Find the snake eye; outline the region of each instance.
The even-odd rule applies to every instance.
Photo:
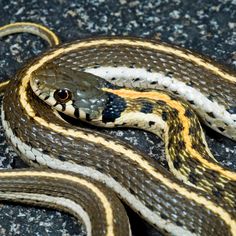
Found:
[[[54,97],[58,102],[65,103],[69,100],[70,100],[72,96],[70,90],[66,89],[59,89],[54,92]]]

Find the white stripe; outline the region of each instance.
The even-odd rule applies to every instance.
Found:
[[[100,182],[105,184],[112,189],[121,196],[121,198],[128,202],[131,207],[138,210],[144,218],[148,220],[151,224],[156,225],[158,228],[163,229],[177,236],[184,236],[196,235],[184,228],[176,225],[167,220],[161,218],[158,212],[154,212],[149,209],[140,201],[136,197],[131,194],[121,185],[112,178],[94,169],[89,167],[83,166],[77,164],[59,160],[51,157],[34,148],[32,148],[24,143],[17,137],[13,133],[8,123],[5,119],[4,112],[2,108],[2,122],[7,136],[11,141],[13,145],[18,147],[18,148],[24,157],[37,162],[42,165],[46,165],[51,168],[74,172],[90,177]],[[31,153],[29,156],[29,151]]]
[[[216,119],[229,125],[236,128],[236,115],[233,115],[226,111],[224,107],[215,101],[213,102],[198,90],[174,78],[166,76],[162,73],[153,72],[149,72],[144,68],[138,68],[116,67],[99,67],[97,68],[86,68],[85,72],[91,73],[107,80],[118,85],[128,87],[156,88],[163,89],[163,87],[167,87],[167,90],[175,92],[176,91],[183,98],[190,101],[190,100],[194,102],[194,107],[199,111],[200,115],[206,118],[205,112],[211,112],[215,115]],[[208,116],[207,118],[210,122],[215,120]],[[140,80],[136,82],[131,79],[139,78]],[[110,81],[113,76],[117,79],[114,81]],[[158,83],[154,85],[149,84],[154,81]],[[219,123],[217,120],[217,126]]]

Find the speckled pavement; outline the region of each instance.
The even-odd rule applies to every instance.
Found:
[[[28,21],[40,23],[55,31],[64,43],[80,38],[102,35],[126,35],[160,39],[167,42],[179,45],[210,57],[223,64],[227,65],[235,70],[236,66],[236,0],[202,1],[174,0],[136,0],[132,1],[124,0],[86,0],[80,1],[72,0],[68,1],[64,0],[0,0],[0,9],[1,25],[19,21]],[[83,227],[68,215],[57,211],[9,204],[10,205],[0,205],[0,235],[21,235],[80,236],[85,235]],[[46,43],[36,37],[26,34],[22,34],[1,39],[0,44],[0,80],[11,77],[29,60],[47,49]],[[163,144],[159,138],[141,131],[127,130],[117,130],[115,131],[105,131],[132,144],[157,160],[165,166]],[[215,156],[223,165],[236,169],[236,143],[206,129],[208,143]],[[6,143],[2,128],[0,126],[0,168],[20,168],[25,166]],[[129,212],[134,236],[145,235],[150,236],[162,235],[143,221],[128,209]]]

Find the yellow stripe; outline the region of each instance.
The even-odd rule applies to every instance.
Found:
[[[162,100],[166,102],[169,106],[178,110],[179,114],[179,118],[182,122],[184,128],[182,132],[182,136],[184,139],[186,146],[186,148],[191,155],[195,158],[199,160],[202,164],[208,168],[213,170],[230,179],[234,181],[236,180],[236,173],[226,170],[217,164],[213,163],[210,162],[205,159],[194,149],[192,147],[191,137],[189,135],[190,124],[189,120],[185,115],[185,109],[181,104],[180,102],[171,99],[168,95],[155,91],[147,92],[143,92],[141,93],[137,91],[125,89],[115,90],[109,89],[105,88],[107,89],[102,89],[104,90],[115,94],[120,96],[124,98],[134,99],[137,98],[144,97],[156,100]]]
[[[147,49],[150,49],[160,51],[177,56],[184,59],[188,61],[190,61],[206,69],[211,71],[215,74],[218,75],[223,78],[232,82],[236,82],[236,76],[232,74],[230,74],[224,71],[220,68],[209,63],[205,60],[202,58],[195,56],[192,54],[185,51],[168,46],[160,44],[156,44],[151,42],[145,41],[147,42],[137,40],[119,39],[97,39],[99,40],[94,40],[86,42],[81,42],[73,44],[64,49],[64,53],[66,53],[79,48],[84,48],[102,45],[112,46],[113,45],[126,45],[136,47],[143,47]],[[62,53],[58,51],[58,55]]]
[[[4,31],[11,30],[12,30],[12,32],[5,34],[8,35],[14,33],[18,33],[26,32],[38,35],[41,37],[46,37],[48,42],[52,45],[58,45],[60,42],[59,37],[58,39],[57,35],[47,28],[39,24],[28,22],[18,22],[10,24],[0,27],[0,35],[3,34],[2,36],[5,36]],[[37,31],[39,32],[40,29],[42,31],[42,35],[38,34]],[[48,34],[49,36],[54,40],[51,40],[48,38]],[[34,27],[35,29],[33,30],[32,31],[30,27]]]
[[[139,41],[133,41],[125,39],[105,39],[103,40],[97,40],[86,42],[81,42],[62,49],[59,49],[49,54],[41,59],[34,65],[29,68],[23,78],[22,83],[19,89],[20,101],[28,114],[30,116],[42,125],[62,134],[77,137],[109,147],[116,152],[119,152],[129,157],[138,164],[145,170],[156,178],[158,179],[171,189],[175,190],[179,193],[198,203],[203,205],[220,216],[230,226],[232,234],[236,236],[236,223],[224,209],[218,206],[193,192],[189,192],[184,188],[170,181],[159,173],[156,173],[155,169],[146,161],[140,156],[131,150],[127,150],[111,141],[107,141],[101,137],[96,137],[92,135],[84,134],[83,132],[75,131],[72,129],[66,130],[52,123],[49,123],[41,118],[36,116],[32,108],[27,99],[25,90],[32,73],[45,63],[62,54],[81,48],[96,46],[104,44],[109,45],[118,45],[123,44],[132,46],[143,47],[168,53],[182,58],[188,61],[191,61],[198,65],[211,71],[217,75],[232,82],[236,82],[236,77],[211,64],[199,57],[195,56],[192,54],[181,50],[163,45],[160,45],[149,42]],[[65,175],[59,174],[53,174],[42,172],[39,173],[31,171],[22,173],[18,172],[4,173],[0,173],[0,176],[6,175],[13,176],[26,176],[31,177],[32,175],[37,176],[44,176],[56,178],[61,178],[65,179]],[[31,24],[36,27],[41,28],[45,31],[49,29],[39,25]],[[186,142],[189,146],[191,142],[187,134],[183,134],[187,137]],[[75,177],[68,176],[68,180],[77,182],[73,179]],[[107,201],[106,210],[111,209]],[[109,235],[114,234],[110,230],[108,234]],[[86,186],[92,183],[87,182]],[[97,191],[96,194],[100,196]],[[3,26],[0,30],[4,28]]]
[[[93,184],[92,183],[78,177],[60,173],[51,173],[42,171],[38,172],[36,172],[32,170],[29,171],[19,172],[10,171],[12,172],[0,172],[0,177],[4,178],[5,177],[15,177],[13,178],[20,177],[30,177],[28,178],[37,177],[41,177],[54,178],[71,181],[72,182],[80,184],[86,187],[96,194],[95,195],[100,199],[100,200],[104,208],[106,218],[107,226],[107,236],[114,235],[115,235],[113,224],[114,217],[113,216],[112,208],[109,201],[103,193]]]
[[[186,189],[173,182],[164,176],[159,173],[145,160],[142,157],[131,150],[127,150],[122,146],[115,143],[111,141],[107,141],[101,137],[96,137],[93,135],[84,133],[81,131],[76,131],[72,129],[65,129],[62,127],[49,122],[39,117],[35,114],[33,109],[28,101],[26,94],[26,88],[32,73],[42,62],[46,62],[47,58],[43,57],[38,64],[31,66],[27,71],[25,75],[22,79],[22,83],[19,89],[19,93],[20,101],[26,112],[30,117],[40,124],[52,130],[65,136],[71,136],[77,138],[83,139],[89,142],[100,144],[113,150],[126,156],[139,165],[144,171],[148,173],[161,182],[169,188],[177,191],[181,195],[191,200],[196,202],[197,204],[201,204],[222,218],[229,226],[233,235],[236,235],[236,223],[226,211],[212,202],[201,196],[200,196],[193,192],[190,192]],[[56,55],[60,52],[55,51]]]
[[[189,52],[169,46],[151,42],[145,41],[141,41],[137,39],[136,40],[122,39],[114,39],[100,39],[83,42],[75,43],[67,47],[64,51],[65,53],[79,48],[83,48],[102,45],[104,44],[109,46],[116,45],[127,45],[135,47],[145,47],[145,48],[159,51],[164,52],[168,54],[172,54],[188,61],[194,62],[196,64],[211,71],[215,74],[220,76],[223,78],[232,82],[236,82],[236,76],[228,73],[220,68],[208,62],[202,58],[194,55]],[[47,28],[41,25],[33,23],[27,22],[16,22],[18,23],[14,23],[1,27],[0,26],[0,31],[5,30],[12,27],[19,26],[19,27],[28,25],[33,27],[38,28],[50,35],[54,39],[55,45],[58,45],[60,42],[58,37],[51,31]]]
[[[97,44],[92,42],[95,45],[88,45],[90,46],[94,46],[102,44],[111,45],[117,45],[122,44],[131,46],[144,47],[148,49],[150,49],[160,51],[177,56],[184,59],[188,61],[194,62],[194,64],[196,64],[211,71],[215,74],[220,76],[223,78],[228,80],[232,82],[236,82],[236,76],[230,74],[224,71],[218,67],[208,62],[202,58],[198,57],[194,55],[189,52],[183,51],[179,49],[164,45],[152,43],[147,41],[146,42],[142,41],[138,41],[138,40],[134,41],[123,39],[120,39],[116,40],[99,40]]]
[[[7,86],[10,81],[8,80],[9,81],[4,81],[0,83],[0,91],[2,89],[6,86]]]
[[[236,82],[236,78],[235,76],[230,74],[211,64],[199,57],[193,55],[189,53],[184,52],[178,49],[159,44],[155,44],[150,42],[138,41],[140,40],[133,41],[126,39],[99,39],[97,40],[90,41],[86,42],[84,41],[76,43],[75,43],[65,48],[61,49],[59,49],[53,52],[40,60],[37,64],[33,66],[32,70],[34,70],[38,68],[43,64],[62,54],[81,48],[85,48],[89,47],[102,45],[104,44],[109,46],[116,45],[126,45],[140,47],[146,47],[144,48],[160,51],[167,53],[170,53],[174,55],[184,59],[188,61],[191,61],[202,67],[207,69],[220,76],[223,78],[228,80],[232,82]]]

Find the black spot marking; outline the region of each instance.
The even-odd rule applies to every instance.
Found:
[[[209,170],[208,169],[209,173],[213,179],[219,178],[218,177],[218,175],[216,171],[214,170]]]
[[[136,194],[134,190],[131,188],[129,188],[129,192],[134,195]]]
[[[66,109],[66,105],[63,103],[61,104],[62,108],[62,111],[63,113]]]
[[[169,217],[165,214],[164,213],[160,213],[160,217],[165,220],[169,219],[167,218]]]
[[[192,143],[191,147],[192,145],[192,149],[198,150],[199,144],[195,143]]]
[[[133,64],[130,64],[129,68],[135,68],[135,63],[131,63]]]
[[[211,126],[212,124],[209,120],[205,120],[207,121],[205,122]]]
[[[98,64],[96,64],[92,67],[95,69],[100,67],[100,65]]]
[[[149,204],[145,204],[147,208],[151,210],[151,211],[155,211],[155,207],[154,206]]]
[[[83,66],[79,66],[79,70],[81,71],[85,71],[85,67]]]
[[[165,111],[163,111],[162,114],[162,119],[165,121],[169,120],[168,119],[168,113]]]
[[[145,113],[146,114],[154,112],[153,111],[153,104],[147,101],[141,101],[141,105],[142,105],[140,112]]]
[[[191,172],[190,172],[189,176],[189,180],[192,184],[196,185],[198,179],[197,175]]]
[[[164,129],[160,129],[160,131],[159,132],[161,137],[163,137],[164,131]]]
[[[50,151],[45,149],[41,152],[44,154],[49,155],[50,153]]]
[[[119,181],[119,178],[117,176],[113,176],[113,178],[115,181]]]
[[[215,187],[212,191],[213,195],[217,197],[218,198],[222,198],[223,197],[222,190],[219,189]]]
[[[37,160],[35,159],[32,160],[31,158],[29,161],[30,163],[39,164]]]
[[[12,131],[15,137],[16,135],[18,137],[19,136],[18,132],[18,128],[16,127],[12,129]]]
[[[96,166],[95,169],[100,172],[103,172],[104,171],[102,167],[100,166]]]
[[[169,71],[165,74],[167,77],[173,78],[172,77],[174,73]]]
[[[134,78],[133,81],[136,82],[140,80],[140,78]]]
[[[74,115],[77,119],[78,118],[80,117],[80,113],[78,108],[75,108]]]
[[[40,117],[40,113],[39,115],[38,111],[35,111],[35,117]],[[31,119],[31,118],[30,117],[30,119]]]
[[[182,167],[182,162],[179,155],[176,155],[176,156],[173,162],[174,167],[176,170],[180,169],[181,165]]]
[[[120,89],[121,87],[114,84],[110,83],[106,81],[105,84],[106,89],[107,88],[114,89]],[[116,78],[115,77],[115,79],[116,79]]]
[[[171,135],[169,136],[168,147],[169,151],[172,147],[172,145],[176,143],[173,143],[174,139],[174,137],[175,136]],[[176,148],[175,150],[177,150]]]
[[[214,100],[214,96],[210,94],[210,95],[207,96],[208,99],[213,102]]]
[[[55,107],[60,104],[57,102],[52,106]]]
[[[172,113],[174,117],[178,117],[179,111],[178,110],[173,108],[172,111]]]
[[[86,113],[86,119],[85,117],[86,121],[91,121],[92,120],[90,116],[90,114]]]
[[[185,116],[189,118],[193,117],[194,115],[194,114],[190,109],[186,108],[185,112]]]
[[[177,91],[172,91],[173,94],[178,95],[179,95],[179,92]],[[173,99],[172,98],[172,100],[173,100]]]
[[[153,81],[149,84],[154,85],[158,83],[158,81]]]
[[[177,143],[176,150],[177,154],[178,153],[182,152],[185,148],[185,142],[181,140]]]
[[[215,118],[215,114],[214,116],[213,112],[207,112],[207,115],[213,118]]]
[[[236,106],[234,105],[235,106],[231,106],[226,110],[231,114],[236,114]]]
[[[176,224],[176,225],[182,227],[184,225],[179,221],[177,219]]]
[[[148,123],[150,128],[152,126],[155,125],[155,122],[153,121],[148,121],[150,122]]]
[[[117,67],[118,62],[116,61],[114,61],[113,64],[114,67]]]
[[[193,126],[192,125],[189,129],[189,135],[195,135],[197,131],[195,127]]]
[[[102,121],[105,123],[110,122],[114,122],[116,118],[120,117],[121,113],[125,110],[127,106],[125,100],[117,95],[111,93],[107,93],[108,95],[107,103],[103,111],[102,116]]]
[[[178,142],[178,148],[181,150],[185,149],[185,142],[181,140]]]
[[[194,105],[195,104],[193,100],[187,100],[190,104]]]
[[[32,142],[28,141],[25,141],[25,144],[28,146],[33,147],[33,146]]]
[[[113,81],[117,79],[114,77],[111,78],[112,82]]]
[[[222,127],[218,127],[218,130],[222,132],[224,132],[226,130]]]
[[[168,229],[163,229],[163,233],[166,235],[168,235],[170,233],[166,230]]]
[[[150,68],[147,69],[148,72],[152,72],[152,69]]]
[[[64,156],[60,155],[58,155],[58,159],[62,161],[66,161],[66,158]]]
[[[44,102],[45,101],[48,99],[49,99],[50,96],[48,95],[44,98]],[[40,96],[40,95],[39,94],[39,96]]]
[[[195,84],[191,81],[189,81],[185,84],[188,86],[193,87]]]

